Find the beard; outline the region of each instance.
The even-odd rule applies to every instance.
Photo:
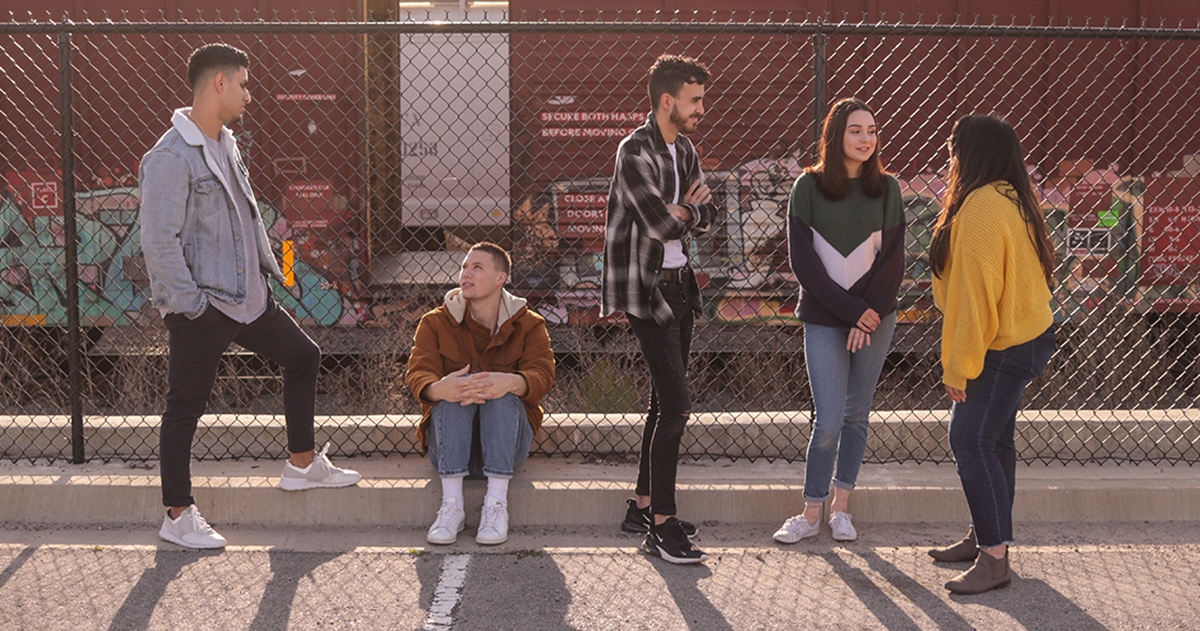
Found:
[[[680,113],[677,107],[673,107],[670,113],[669,118],[670,122],[682,133],[692,133],[696,131],[698,124],[698,120],[684,117]]]

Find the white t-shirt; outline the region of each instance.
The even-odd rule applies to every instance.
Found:
[[[682,240],[671,240],[664,242],[664,254],[663,269],[673,269],[685,267],[689,262],[683,250]],[[675,177],[675,188],[671,203],[679,204],[681,181],[677,161],[677,150],[674,143],[669,143],[667,147],[671,155]]]

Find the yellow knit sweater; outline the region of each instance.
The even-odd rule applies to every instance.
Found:
[[[970,192],[952,223],[949,254],[941,277],[933,279],[934,301],[944,315],[941,356],[945,385],[964,391],[967,381],[980,376],[987,350],[1001,350],[1030,341],[1045,331],[1053,322],[1050,291],[1044,277],[1038,254],[1018,205],[1007,194],[1013,190],[1006,182],[997,181]]]

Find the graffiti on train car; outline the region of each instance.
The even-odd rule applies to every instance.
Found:
[[[5,178],[8,189],[0,193],[0,321],[6,326],[66,325],[65,236],[57,173],[9,173]],[[277,256],[284,262],[286,281],[272,284],[274,297],[301,321],[312,326],[356,325],[364,316],[365,266],[361,236],[345,220],[290,220],[274,206],[260,201],[259,207]],[[148,309],[149,280],[141,253],[138,228],[139,192],[135,187],[123,186],[77,193],[78,272],[79,308],[82,322],[87,326],[124,326],[153,313]],[[310,195],[314,185],[300,185],[299,196]]]

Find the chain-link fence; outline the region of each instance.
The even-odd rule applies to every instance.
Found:
[[[1197,80],[1200,28],[1100,28],[830,23],[775,15],[768,20],[683,22],[639,15],[568,22],[558,15],[516,20],[502,13],[418,11],[380,22],[0,22],[3,163],[0,168],[0,455],[6,459],[153,459],[166,381],[165,330],[148,301],[148,280],[139,249],[137,170],[141,156],[168,127],[172,110],[190,103],[184,60],[200,44],[220,40],[249,51],[253,101],[234,127],[286,278],[272,292],[323,348],[317,432],[344,454],[416,453],[416,404],[402,382],[416,320],[454,286],[464,247],[484,239],[502,244],[515,254],[511,291],[527,298],[549,323],[559,368],[538,453],[634,458],[650,381],[624,320],[599,317],[600,257],[607,190],[617,143],[647,118],[646,72],[654,57],[669,51],[698,57],[714,71],[696,144],[721,215],[713,232],[689,243],[705,305],[692,348],[693,417],[683,448],[692,456],[803,459],[812,409],[784,230],[790,184],[813,157],[819,121],[834,99],[858,95],[877,109],[886,164],[901,182],[908,222],[908,272],[901,291],[900,323],[875,399],[869,462],[947,461],[948,404],[940,386],[938,313],[932,303],[926,249],[945,183],[945,139],[957,116],[997,112],[1017,127],[1060,251],[1055,303],[1060,343],[1047,373],[1029,388],[1018,430],[1022,457],[1031,461],[1200,462],[1200,149]],[[200,458],[275,457],[284,451],[278,368],[236,348],[226,355],[194,452]]]

